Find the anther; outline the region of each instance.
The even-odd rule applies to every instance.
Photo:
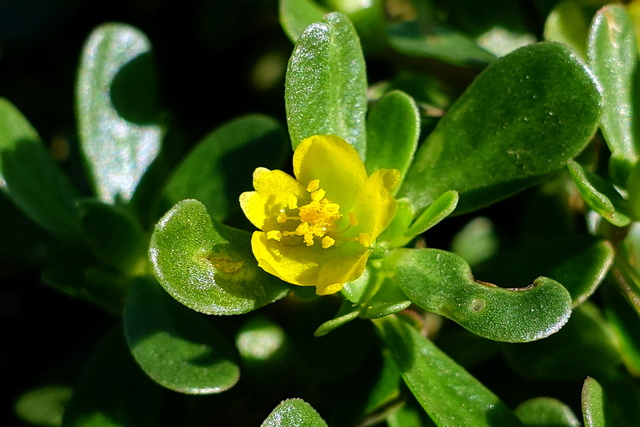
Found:
[[[287,204],[289,209],[292,210],[297,209],[298,207],[297,202],[297,198],[293,195],[289,195]]]
[[[359,222],[354,212],[349,212],[349,224],[353,226],[357,226],[359,223]]]
[[[307,191],[311,193],[312,192],[313,192],[319,188],[319,179],[314,179],[309,182],[307,187]]]
[[[266,233],[268,239],[272,239],[278,241],[280,241],[282,237],[282,233],[278,230],[272,230]]]
[[[322,246],[322,248],[326,249],[334,245],[335,243],[335,239],[334,239],[329,236],[324,236],[321,242]]]
[[[371,245],[372,241],[372,240],[371,236],[367,233],[360,233],[358,237],[358,242],[365,247],[369,247]]]

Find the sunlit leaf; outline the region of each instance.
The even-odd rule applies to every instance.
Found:
[[[591,74],[575,53],[565,46],[554,43],[537,43],[517,50],[497,61],[481,73],[438,123],[437,127],[422,144],[398,194],[409,199],[417,210],[424,208],[444,192],[455,189],[461,198],[455,212],[463,213],[485,206],[539,182],[561,168],[584,148],[596,130],[600,113],[600,95]]]
[[[310,136],[330,134],[341,137],[355,147],[363,160],[365,158],[366,146],[365,117],[367,106],[367,79],[364,59],[358,37],[350,21],[342,14],[336,12],[325,15],[324,21],[311,24],[298,39],[290,59],[286,77],[285,90],[285,99],[288,128],[294,150],[302,140]]]
[[[164,130],[159,121],[158,90],[156,72],[151,55],[152,48],[147,37],[136,28],[123,24],[109,23],[96,28],[88,39],[83,49],[76,88],[76,97],[80,145],[86,161],[89,176],[100,199],[109,203],[118,198],[127,201],[131,198],[143,175],[159,153]]]
[[[156,275],[160,283],[170,295],[191,309],[208,314],[238,314],[245,313],[284,297],[288,291],[288,287],[278,279],[259,268],[256,260],[251,251],[250,233],[225,226],[210,218],[205,205],[195,200],[184,200],[175,205],[157,224],[151,240],[150,249],[150,259]]]

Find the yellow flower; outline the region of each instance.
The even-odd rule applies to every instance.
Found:
[[[355,149],[339,137],[328,135],[318,135],[303,140],[294,152],[293,167],[295,178],[280,170],[256,169],[253,178],[254,191],[242,193],[239,203],[247,217],[259,230],[252,235],[252,250],[261,268],[287,282],[302,286],[316,286],[316,294],[323,295],[338,292],[345,283],[356,279],[363,273],[373,243],[394,217],[397,206],[392,193],[399,180],[399,172],[394,169],[380,169],[369,176]]]

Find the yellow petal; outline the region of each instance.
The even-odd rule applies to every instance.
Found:
[[[356,232],[357,231],[368,234],[372,240],[375,240],[380,233],[387,227],[395,215],[397,208],[397,203],[392,194],[400,179],[400,174],[398,170],[394,169],[380,169],[375,172],[368,178],[356,200],[352,208],[359,222]]]
[[[293,158],[294,175],[303,184],[307,184],[314,180],[319,180],[319,187],[326,191],[326,197],[346,209],[350,207],[355,197],[367,178],[366,170],[356,150],[344,140],[336,136],[330,135],[317,135],[304,139],[295,150]]]
[[[320,295],[337,292],[344,283],[354,280],[360,276],[363,272],[370,252],[355,242],[348,243],[339,248],[332,247],[324,250],[319,244],[309,247],[302,245],[287,245],[269,238],[262,232],[254,232],[251,243],[253,252],[261,268],[286,282],[301,286],[316,286],[316,292]]]
[[[269,170],[265,168],[257,168],[254,173],[253,178],[253,184],[256,191],[245,192],[240,195],[240,204],[242,209],[246,216],[257,228],[262,229],[266,228],[271,229],[276,227],[277,219],[281,209],[287,207],[291,201],[291,196],[298,199],[307,195],[304,187],[292,177],[284,172],[279,170]]]

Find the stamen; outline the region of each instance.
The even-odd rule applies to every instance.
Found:
[[[311,195],[311,199],[318,202],[325,198],[325,194],[326,196],[326,191],[320,188],[318,188],[318,189],[312,192]]]
[[[297,209],[298,207],[297,202],[297,198],[293,195],[289,195],[288,200],[288,208],[291,210]]]
[[[357,226],[359,223],[359,222],[354,212],[349,212],[349,224],[353,226]]]
[[[271,230],[266,233],[266,235],[268,239],[272,239],[278,241],[280,241],[282,237],[282,233],[278,230]]]
[[[358,237],[358,242],[362,245],[366,247],[368,247],[370,246],[372,242],[372,238],[371,237],[368,233],[360,233]]]
[[[329,236],[324,236],[321,243],[322,244],[322,248],[326,249],[334,245],[335,243],[335,239],[334,239]]]
[[[298,198],[290,194],[287,199],[286,209],[282,208],[276,218],[278,224],[283,224],[291,220],[300,221],[293,231],[289,226],[287,230],[272,230],[267,233],[267,238],[280,241],[283,236],[290,237],[296,236],[301,237],[306,246],[313,246],[316,237],[321,238],[320,243],[323,249],[333,247],[337,240],[329,234],[337,232],[335,222],[342,217],[339,205],[326,198],[326,191],[320,187],[320,181],[316,179],[310,181],[307,186],[307,190],[310,194],[311,201],[303,206],[298,206]],[[349,223],[358,224],[355,214],[350,213]],[[286,213],[292,213],[298,216],[291,216]]]
[[[313,192],[319,188],[319,179],[314,179],[316,180],[312,180],[308,183],[307,190],[309,193]]]

